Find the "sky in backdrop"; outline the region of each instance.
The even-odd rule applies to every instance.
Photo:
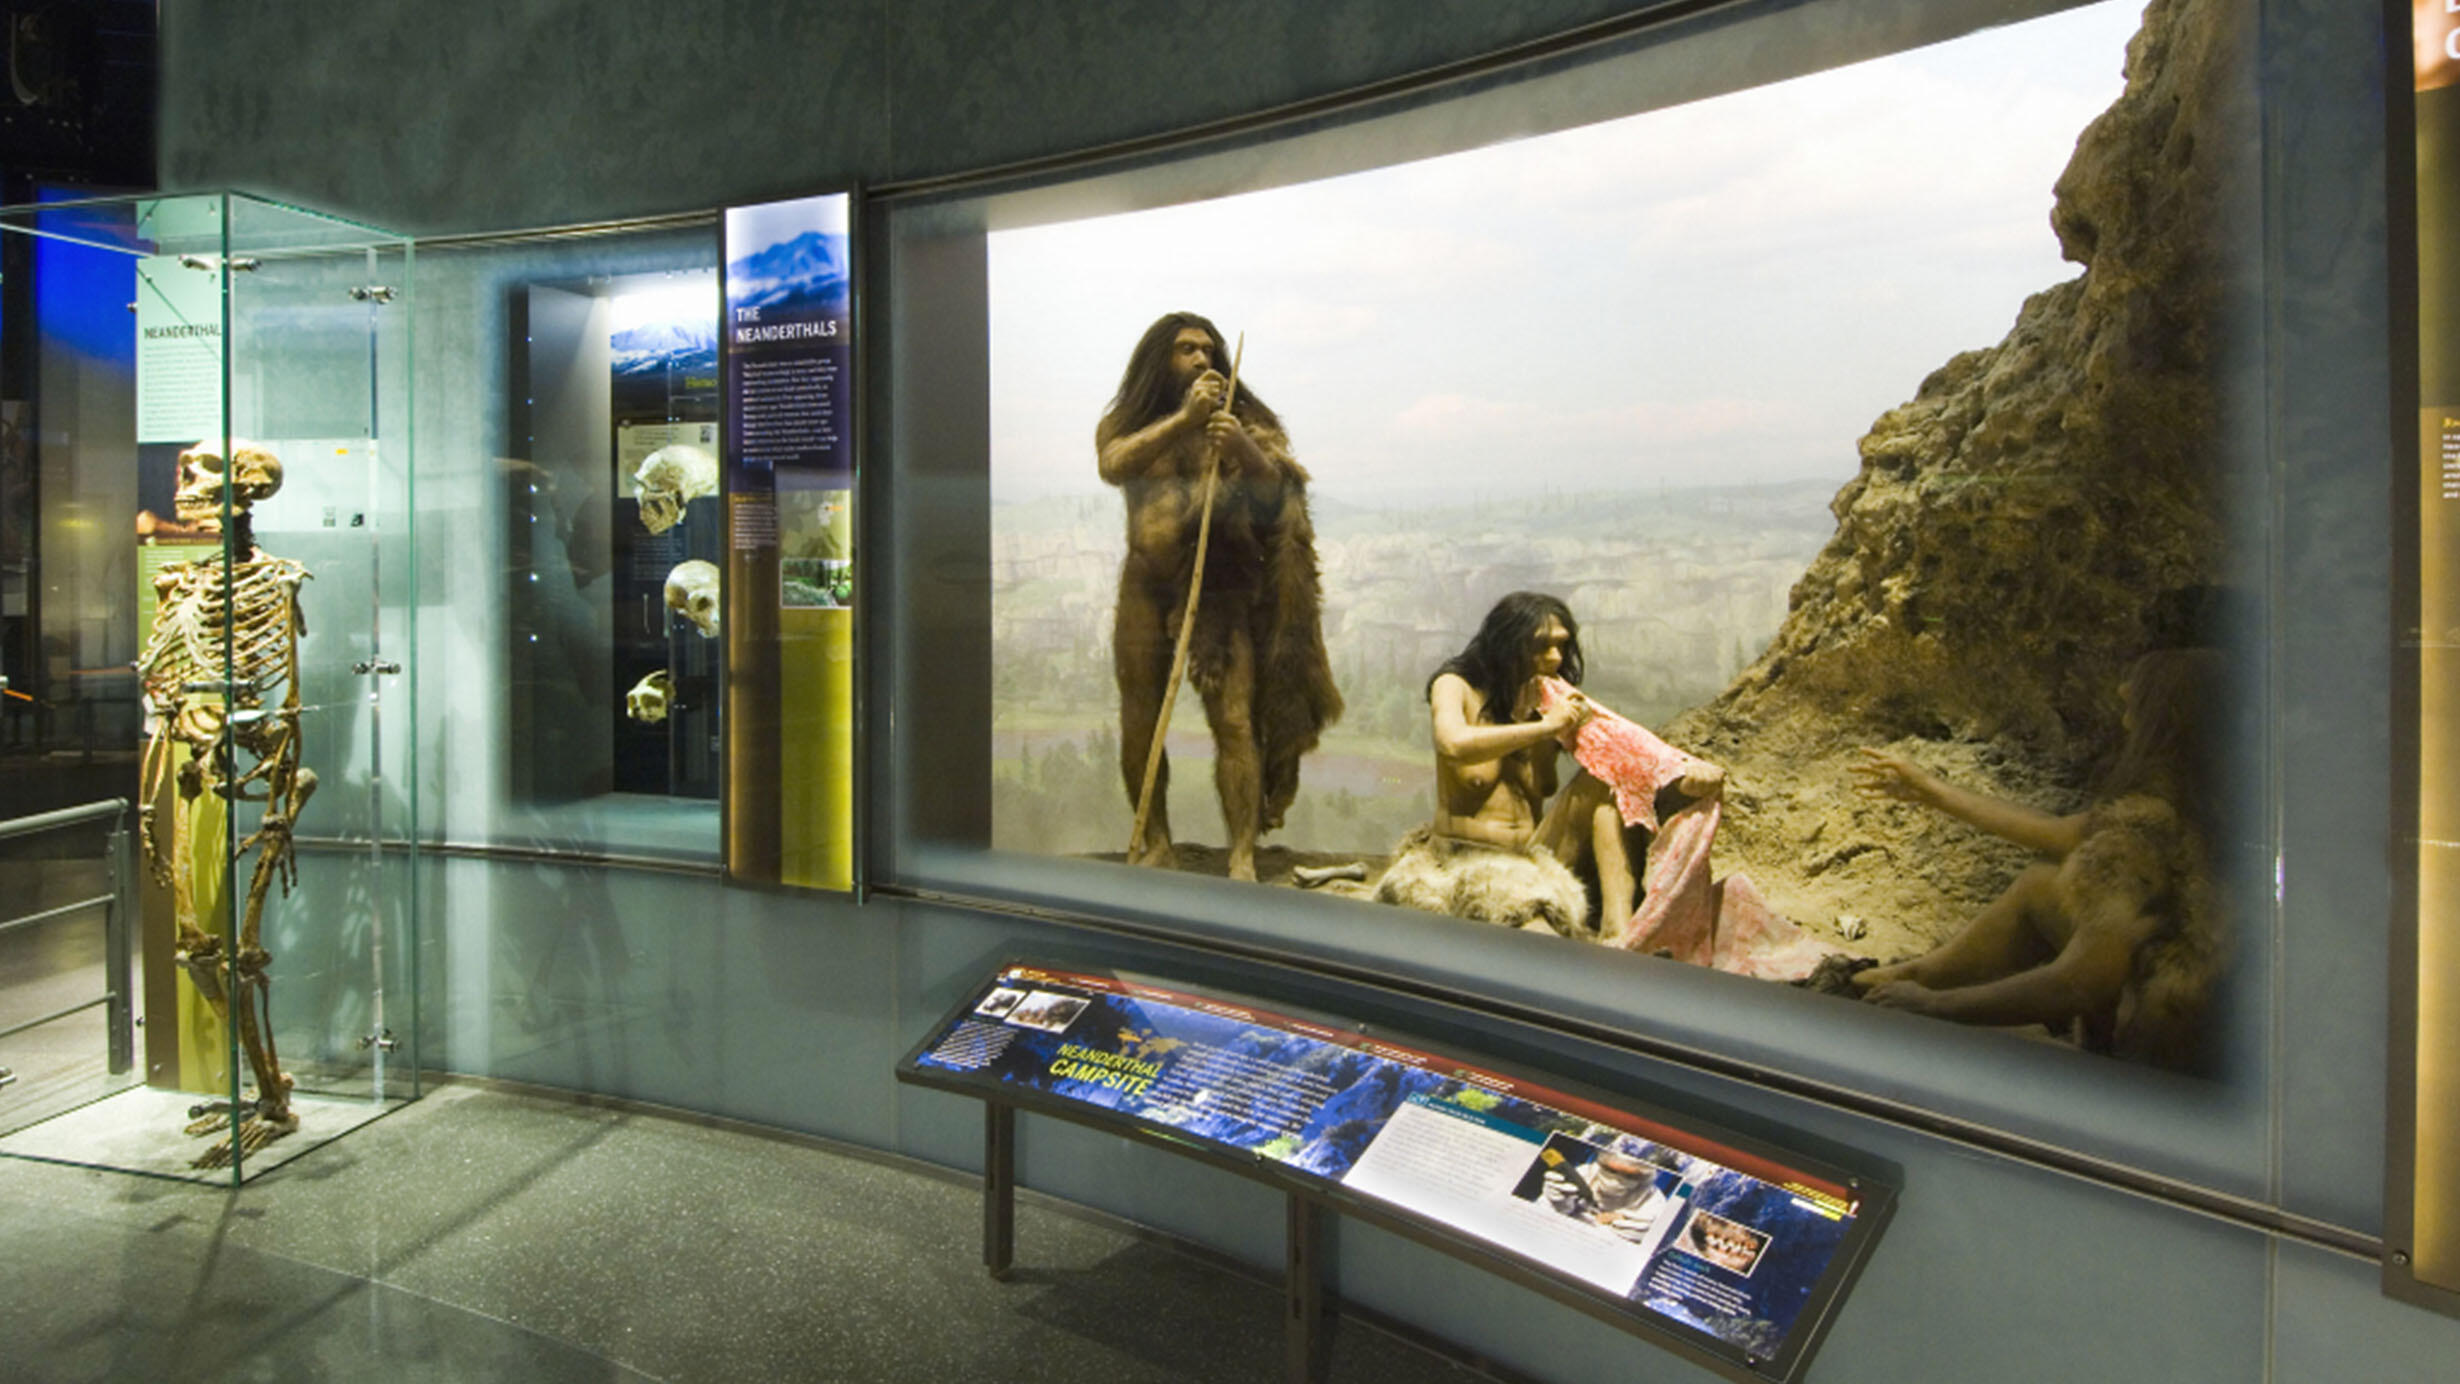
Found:
[[[1091,435],[1139,333],[1163,311],[1193,309],[1246,340],[1245,377],[1284,418],[1319,499],[1366,505],[1469,502],[1538,494],[1851,478],[1857,438],[1952,354],[2000,341],[2027,296],[2074,276],[2049,227],[2053,186],[2084,127],[2116,98],[2142,0],[2108,0],[2041,19],[1686,105],[1370,171],[1177,206],[992,233],[988,247],[994,499],[1101,493]]]

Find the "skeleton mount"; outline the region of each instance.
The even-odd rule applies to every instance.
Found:
[[[229,464],[208,442],[181,453],[176,507],[182,522],[226,529],[220,556],[166,565],[155,578],[158,607],[153,629],[136,665],[152,730],[143,759],[139,816],[141,840],[153,875],[174,891],[177,961],[215,1014],[235,1025],[257,1086],[251,1099],[195,1106],[187,1133],[203,1136],[236,1117],[239,1129],[195,1160],[197,1168],[218,1167],[289,1133],[299,1126],[290,1102],[292,1079],[279,1068],[271,1020],[269,961],[260,940],[263,906],[276,878],[288,893],[296,878],[293,826],[316,786],[316,775],[301,764],[298,641],[306,631],[297,598],[309,574],[300,563],[266,554],[254,545],[248,507],[279,490],[282,467],[269,451],[233,439]],[[200,924],[196,896],[196,820],[203,811],[236,810],[239,803],[263,804],[256,828],[227,852],[231,873],[250,851],[258,853],[230,945]],[[167,778],[175,782],[174,826],[167,850],[153,814]],[[177,745],[189,751],[174,770]]]

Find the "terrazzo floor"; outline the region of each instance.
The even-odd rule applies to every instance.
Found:
[[[446,1083],[418,1102],[235,1190],[20,1160],[0,1160],[0,1373],[12,1381],[92,1380],[439,1381],[730,1380],[1203,1382],[1277,1380],[1282,1370],[1279,1288],[1130,1229],[1025,1194],[1017,1207],[1022,1263],[1004,1283],[979,1268],[980,1194],[972,1182],[749,1131],[475,1084]],[[1348,1384],[1492,1380],[1348,1317],[1335,1330],[1330,1378]]]

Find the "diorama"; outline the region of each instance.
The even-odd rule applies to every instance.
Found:
[[[2229,440],[2236,267],[2222,229],[2249,211],[2243,21],[2222,4],[2106,0],[1482,147],[1246,189],[1233,171],[1132,210],[995,220],[984,239],[990,499],[990,847],[1380,901],[1393,929],[1429,910],[1530,932],[1529,945],[1613,947],[2197,1073],[2217,1072],[2234,936],[2224,886],[2252,836],[2262,758],[2252,632],[2266,604],[2258,486]]]

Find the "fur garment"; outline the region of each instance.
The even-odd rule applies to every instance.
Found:
[[[2084,917],[2103,901],[2119,899],[2160,920],[2158,929],[2137,946],[2107,1036],[2086,1032],[2087,1045],[2122,1057],[2195,1074],[2209,1069],[2213,991],[2228,952],[2220,905],[2200,837],[2169,803],[2150,795],[2134,795],[2098,805],[2086,819],[2083,839],[2062,864],[2057,881],[2060,904],[2071,919]]]
[[[1561,936],[1584,940],[1594,939],[1586,893],[1579,879],[1551,853],[1535,847],[1514,850],[1481,842],[1439,835],[1424,826],[1407,835],[1377,885],[1375,900],[1514,929],[1540,922]]]
[[[1298,789],[1300,762],[1344,709],[1323,643],[1321,583],[1305,489],[1309,476],[1290,455],[1286,437],[1276,429],[1253,428],[1250,440],[1281,471],[1282,483],[1274,497],[1263,499],[1226,476],[1216,496],[1201,600],[1189,650],[1189,679],[1208,696],[1219,691],[1230,656],[1232,630],[1244,627],[1255,655],[1254,691],[1249,713],[1261,764],[1260,831],[1278,829]],[[1176,583],[1165,627],[1176,631],[1184,616],[1187,584],[1183,575]],[[1193,563],[1192,535],[1187,563]]]

